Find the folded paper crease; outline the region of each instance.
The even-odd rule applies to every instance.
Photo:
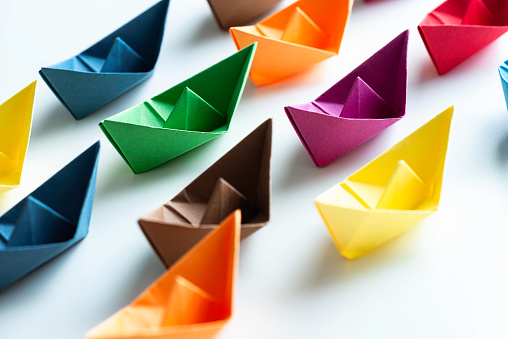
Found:
[[[152,74],[158,58],[162,41],[169,4],[169,0],[162,0],[89,48],[77,55],[71,58],[48,67],[43,67],[39,73],[42,78],[62,103],[76,119],[81,119],[89,115],[148,78]]]
[[[366,254],[404,232],[436,211],[439,203],[453,107],[450,107],[365,166],[338,184],[316,197],[316,206],[329,230],[340,251],[345,257],[352,259]]]
[[[267,85],[284,79],[311,67],[316,64],[338,54],[344,32],[352,8],[353,0],[324,0],[320,1],[308,0],[300,0],[252,26],[231,27],[230,32],[237,48],[240,49],[255,42],[259,44],[250,73],[250,77],[254,84],[258,86]]]
[[[167,268],[169,267],[209,232],[216,227],[222,219],[236,209],[240,209],[242,213],[242,238],[247,237],[268,223],[270,216],[270,167],[272,132],[272,120],[268,119],[199,176],[171,200],[139,219],[139,225],[153,248]]]
[[[0,291],[6,288],[32,271],[63,252],[84,238],[87,234],[92,210],[100,145],[98,141],[68,164],[38,188],[0,217]]]
[[[226,218],[211,232],[193,247],[179,260],[130,304],[87,333],[87,339],[140,338],[170,338],[174,339],[195,338],[207,339],[213,337],[231,317],[232,311],[234,282],[238,264],[240,234],[241,212],[237,210]]]
[[[207,69],[140,104],[106,119],[98,125],[118,152],[134,173],[142,173],[162,164],[203,144],[227,132],[243,91],[256,46],[253,44],[214,65]]]
[[[405,31],[398,36],[312,102],[298,105],[285,106],[285,111],[300,140],[311,158],[318,167],[326,166],[380,133],[385,129],[404,117],[406,110],[407,82],[407,56],[409,31]]]

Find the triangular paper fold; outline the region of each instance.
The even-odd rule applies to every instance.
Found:
[[[145,172],[201,145],[227,132],[232,118],[241,97],[256,47],[255,43],[238,52],[179,84],[140,104],[102,121],[99,126],[125,161],[135,173]]]
[[[4,230],[0,239],[0,291],[7,287],[40,266],[63,252],[87,236],[94,196],[100,144],[97,142],[67,165],[28,196],[0,217],[0,224]]]
[[[326,59],[338,54],[345,28],[349,18],[353,2],[352,0],[300,0],[263,20],[254,26],[232,27],[230,31],[238,50],[254,42],[259,44],[250,73],[250,77],[254,84],[258,86],[267,85],[279,81],[304,70]]]
[[[0,193],[7,191],[15,187],[19,186],[25,157],[28,145],[32,121],[32,115],[36,84],[36,80],[0,105]]]
[[[502,0],[447,0],[428,14],[418,26],[419,32],[430,56],[437,70],[438,74],[442,75],[453,69],[508,31],[508,8]]]
[[[152,73],[158,58],[164,32],[167,11],[169,4],[169,0],[162,0],[86,50],[76,56],[48,67],[43,67],[39,72],[42,78],[62,103],[76,119],[84,118],[148,78]]]
[[[207,339],[213,337],[231,317],[234,282],[238,263],[241,215],[240,211],[236,211],[229,216],[214,230],[207,235],[130,304],[90,331],[86,337],[90,339],[137,338],[169,338],[173,339],[194,338]]]
[[[285,111],[299,138],[317,167],[325,166],[336,160],[362,144],[399,120],[405,115],[406,107],[407,81],[407,63],[408,31],[405,31],[377,52],[358,67],[312,102],[304,104],[289,106],[285,107]]]
[[[437,210],[440,198],[443,173],[453,108],[450,107],[342,182],[326,191],[316,198],[316,205],[321,215],[340,251],[345,257],[352,259],[366,254],[404,232]]]
[[[242,238],[246,237],[268,223],[270,216],[270,167],[272,132],[272,122],[270,118],[258,127],[192,182],[183,190],[167,203],[144,216],[139,221],[139,225],[150,243],[166,267],[170,266],[192,247],[200,239],[217,226],[218,220],[238,208],[242,210]]]

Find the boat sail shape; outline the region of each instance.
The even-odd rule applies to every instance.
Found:
[[[321,167],[325,166],[336,160],[375,136],[404,117],[406,110],[407,82],[407,55],[409,31],[405,31],[373,55],[358,67],[312,102],[304,104],[285,107],[285,111],[299,138],[316,166]]]
[[[418,26],[419,32],[427,50],[437,70],[438,74],[442,75],[450,71],[491,43],[508,31],[508,7],[505,0],[447,0],[428,14]]]
[[[237,210],[221,222],[219,226],[208,234],[130,304],[87,333],[86,339],[118,339],[123,338],[138,339],[142,338],[173,339],[208,339],[213,337],[231,317],[232,311],[234,282],[238,264],[241,212]]]
[[[43,79],[57,97],[76,119],[81,119],[89,115],[127,91],[147,79],[152,74],[158,58],[163,37],[169,0],[162,0],[120,28],[76,56],[48,67],[43,67],[39,73]]]
[[[239,103],[245,85],[252,60],[257,44],[253,44],[223,60],[205,70],[138,105],[104,120],[99,125],[109,140],[134,173],[141,173],[149,170],[189,151],[227,132],[229,128],[233,115]]]
[[[253,43],[258,41],[258,49],[251,68],[250,77],[253,83],[258,86],[268,85],[280,81],[309,68],[325,60],[338,54],[342,39],[352,8],[353,0],[300,0],[252,26],[231,27],[230,32],[237,48],[241,49]]]
[[[0,217],[0,291],[6,288],[21,278],[71,247],[87,236],[93,204],[100,143],[97,142],[72,161],[29,195]]]
[[[0,105],[0,194],[20,185],[22,171],[29,140],[32,121],[32,116],[36,84],[36,80]]]
[[[240,209],[242,213],[242,223],[241,232],[242,240],[267,224],[270,219],[271,189],[270,169],[272,141],[272,120],[268,119],[247,136],[228,152],[193,181],[183,190],[168,202],[142,217],[138,222],[144,234],[165,266],[169,267],[201,239],[218,225],[222,219],[236,209]]]
[[[315,203],[325,223],[341,254],[348,258],[353,259],[368,253],[401,234],[436,211],[440,200],[443,173],[453,108],[450,107],[355,173],[317,197]]]

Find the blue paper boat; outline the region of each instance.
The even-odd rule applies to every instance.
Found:
[[[507,107],[508,109],[508,60],[506,61],[500,65],[498,69],[500,75],[502,86],[503,92],[504,94]]]
[[[0,218],[0,292],[16,281],[63,252],[81,240],[87,235],[93,204],[100,143],[97,142],[67,165],[47,181],[11,209]]]
[[[46,68],[42,68],[39,73],[49,87],[76,119],[82,119],[148,78],[152,73],[158,58],[163,36],[169,0],[162,0],[111,34],[76,56]]]

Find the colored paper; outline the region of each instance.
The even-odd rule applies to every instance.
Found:
[[[260,16],[278,4],[282,0],[207,0],[217,21],[221,28],[226,30],[233,26],[243,25],[247,24]]]
[[[303,145],[314,162],[316,166],[321,167],[329,164],[362,144],[399,120],[405,115],[406,107],[407,83],[407,52],[409,31],[405,31],[377,52],[358,67],[312,102],[303,104],[285,107],[286,113]]]
[[[36,84],[36,80],[0,105],[0,194],[20,185],[22,170],[29,141],[32,119],[32,115]]]
[[[213,337],[231,317],[234,282],[238,264],[241,212],[237,211],[229,216],[214,230],[205,237],[130,304],[93,329],[85,336],[89,339],[117,339],[122,338],[139,339],[143,338],[176,339],[207,339]]]
[[[287,78],[333,56],[338,54],[345,28],[352,8],[353,0],[300,0],[252,26],[236,27],[231,28],[230,32],[238,49],[258,41],[258,47],[250,73],[250,77],[254,84],[258,86],[267,85]]]
[[[503,0],[447,0],[426,16],[418,27],[420,34],[430,56],[437,70],[438,74],[442,75],[448,72],[476,53],[508,31],[508,8]]]
[[[38,188],[8,211],[0,219],[0,291],[6,288],[21,278],[66,250],[81,240],[87,235],[93,204],[100,143],[97,142],[68,164]]]
[[[162,0],[123,26],[81,53],[69,59],[51,66],[42,68],[39,73],[43,79],[57,97],[76,119],[84,118],[148,78],[152,73],[158,58],[163,36],[169,0]]]
[[[192,77],[148,100],[127,110],[102,121],[99,125],[109,140],[135,174],[144,172],[164,163],[205,143],[227,132],[232,118],[241,97],[255,50],[257,45],[253,44]]]
[[[504,63],[500,65],[498,69],[500,76],[504,95],[507,106],[508,108],[508,61],[505,61]]]
[[[316,197],[316,205],[325,223],[341,254],[348,258],[353,259],[368,253],[401,234],[437,210],[440,198],[444,165],[453,110],[452,106],[431,120],[394,146],[340,183]]]
[[[170,266],[220,223],[223,218],[236,209],[242,209],[242,239],[253,233],[269,222],[270,216],[271,187],[270,170],[272,135],[272,121],[270,118],[258,127],[233,148],[199,176],[171,200],[158,208],[142,217],[138,223],[154,250],[166,267]]]

